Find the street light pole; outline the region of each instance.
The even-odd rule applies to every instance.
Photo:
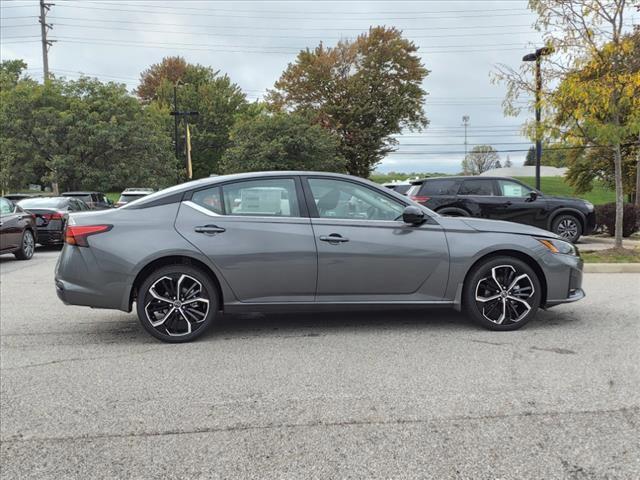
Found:
[[[536,131],[535,135],[536,139],[536,148],[535,181],[536,189],[540,191],[540,172],[542,151],[541,134],[541,130],[540,126],[541,120],[541,92],[542,88],[541,65],[541,60],[543,56],[551,54],[554,51],[548,47],[543,47],[530,54],[525,55],[522,60],[525,61],[536,61],[535,70],[536,89],[535,92],[535,109]]]

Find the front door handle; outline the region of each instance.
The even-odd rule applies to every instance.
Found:
[[[322,241],[327,242],[334,244],[342,243],[350,241],[348,240],[350,239],[341,236],[340,234],[333,233],[327,236],[321,236],[318,238]]]
[[[219,227],[215,225],[205,225],[203,226],[196,226],[193,230],[197,233],[202,233],[212,235],[225,232],[226,230],[225,228]]]

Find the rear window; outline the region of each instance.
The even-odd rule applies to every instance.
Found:
[[[494,195],[493,186],[493,180],[475,179],[471,180],[465,180],[462,184],[459,191],[459,195],[469,195],[490,196]]]
[[[439,179],[435,180],[430,180],[424,181],[419,191],[420,195],[430,196],[443,195],[454,195],[457,193],[458,185],[458,181],[455,179]]]
[[[147,196],[147,194],[122,194],[119,199],[119,202],[128,203],[143,197]]]
[[[412,185],[407,185],[401,184],[403,185],[398,185],[393,187],[393,190],[398,193],[403,195],[407,193],[409,190],[411,186]]]
[[[32,208],[61,208],[68,205],[69,200],[64,198],[36,198],[21,200],[19,203],[20,206],[27,209]]]
[[[92,197],[89,193],[88,195],[74,194],[75,195],[68,194],[63,195],[66,197],[70,197],[74,198],[79,199],[85,202],[90,202],[92,201]]]

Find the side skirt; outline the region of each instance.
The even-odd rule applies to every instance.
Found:
[[[387,311],[400,310],[416,310],[428,308],[449,308],[454,306],[454,301],[432,301],[428,302],[352,302],[328,303],[317,302],[275,303],[231,303],[224,306],[225,313],[268,312],[317,312],[360,311],[378,311],[383,310]]]

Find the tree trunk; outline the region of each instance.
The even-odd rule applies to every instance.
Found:
[[[637,162],[636,171],[635,198],[635,203],[636,207],[640,208],[640,135],[639,133],[638,138],[639,143],[636,150],[637,154],[636,155]]]
[[[614,167],[615,187],[616,201],[615,224],[615,248],[622,248],[623,230],[623,211],[624,203],[622,177],[622,161],[620,144],[618,141],[614,146]]]

